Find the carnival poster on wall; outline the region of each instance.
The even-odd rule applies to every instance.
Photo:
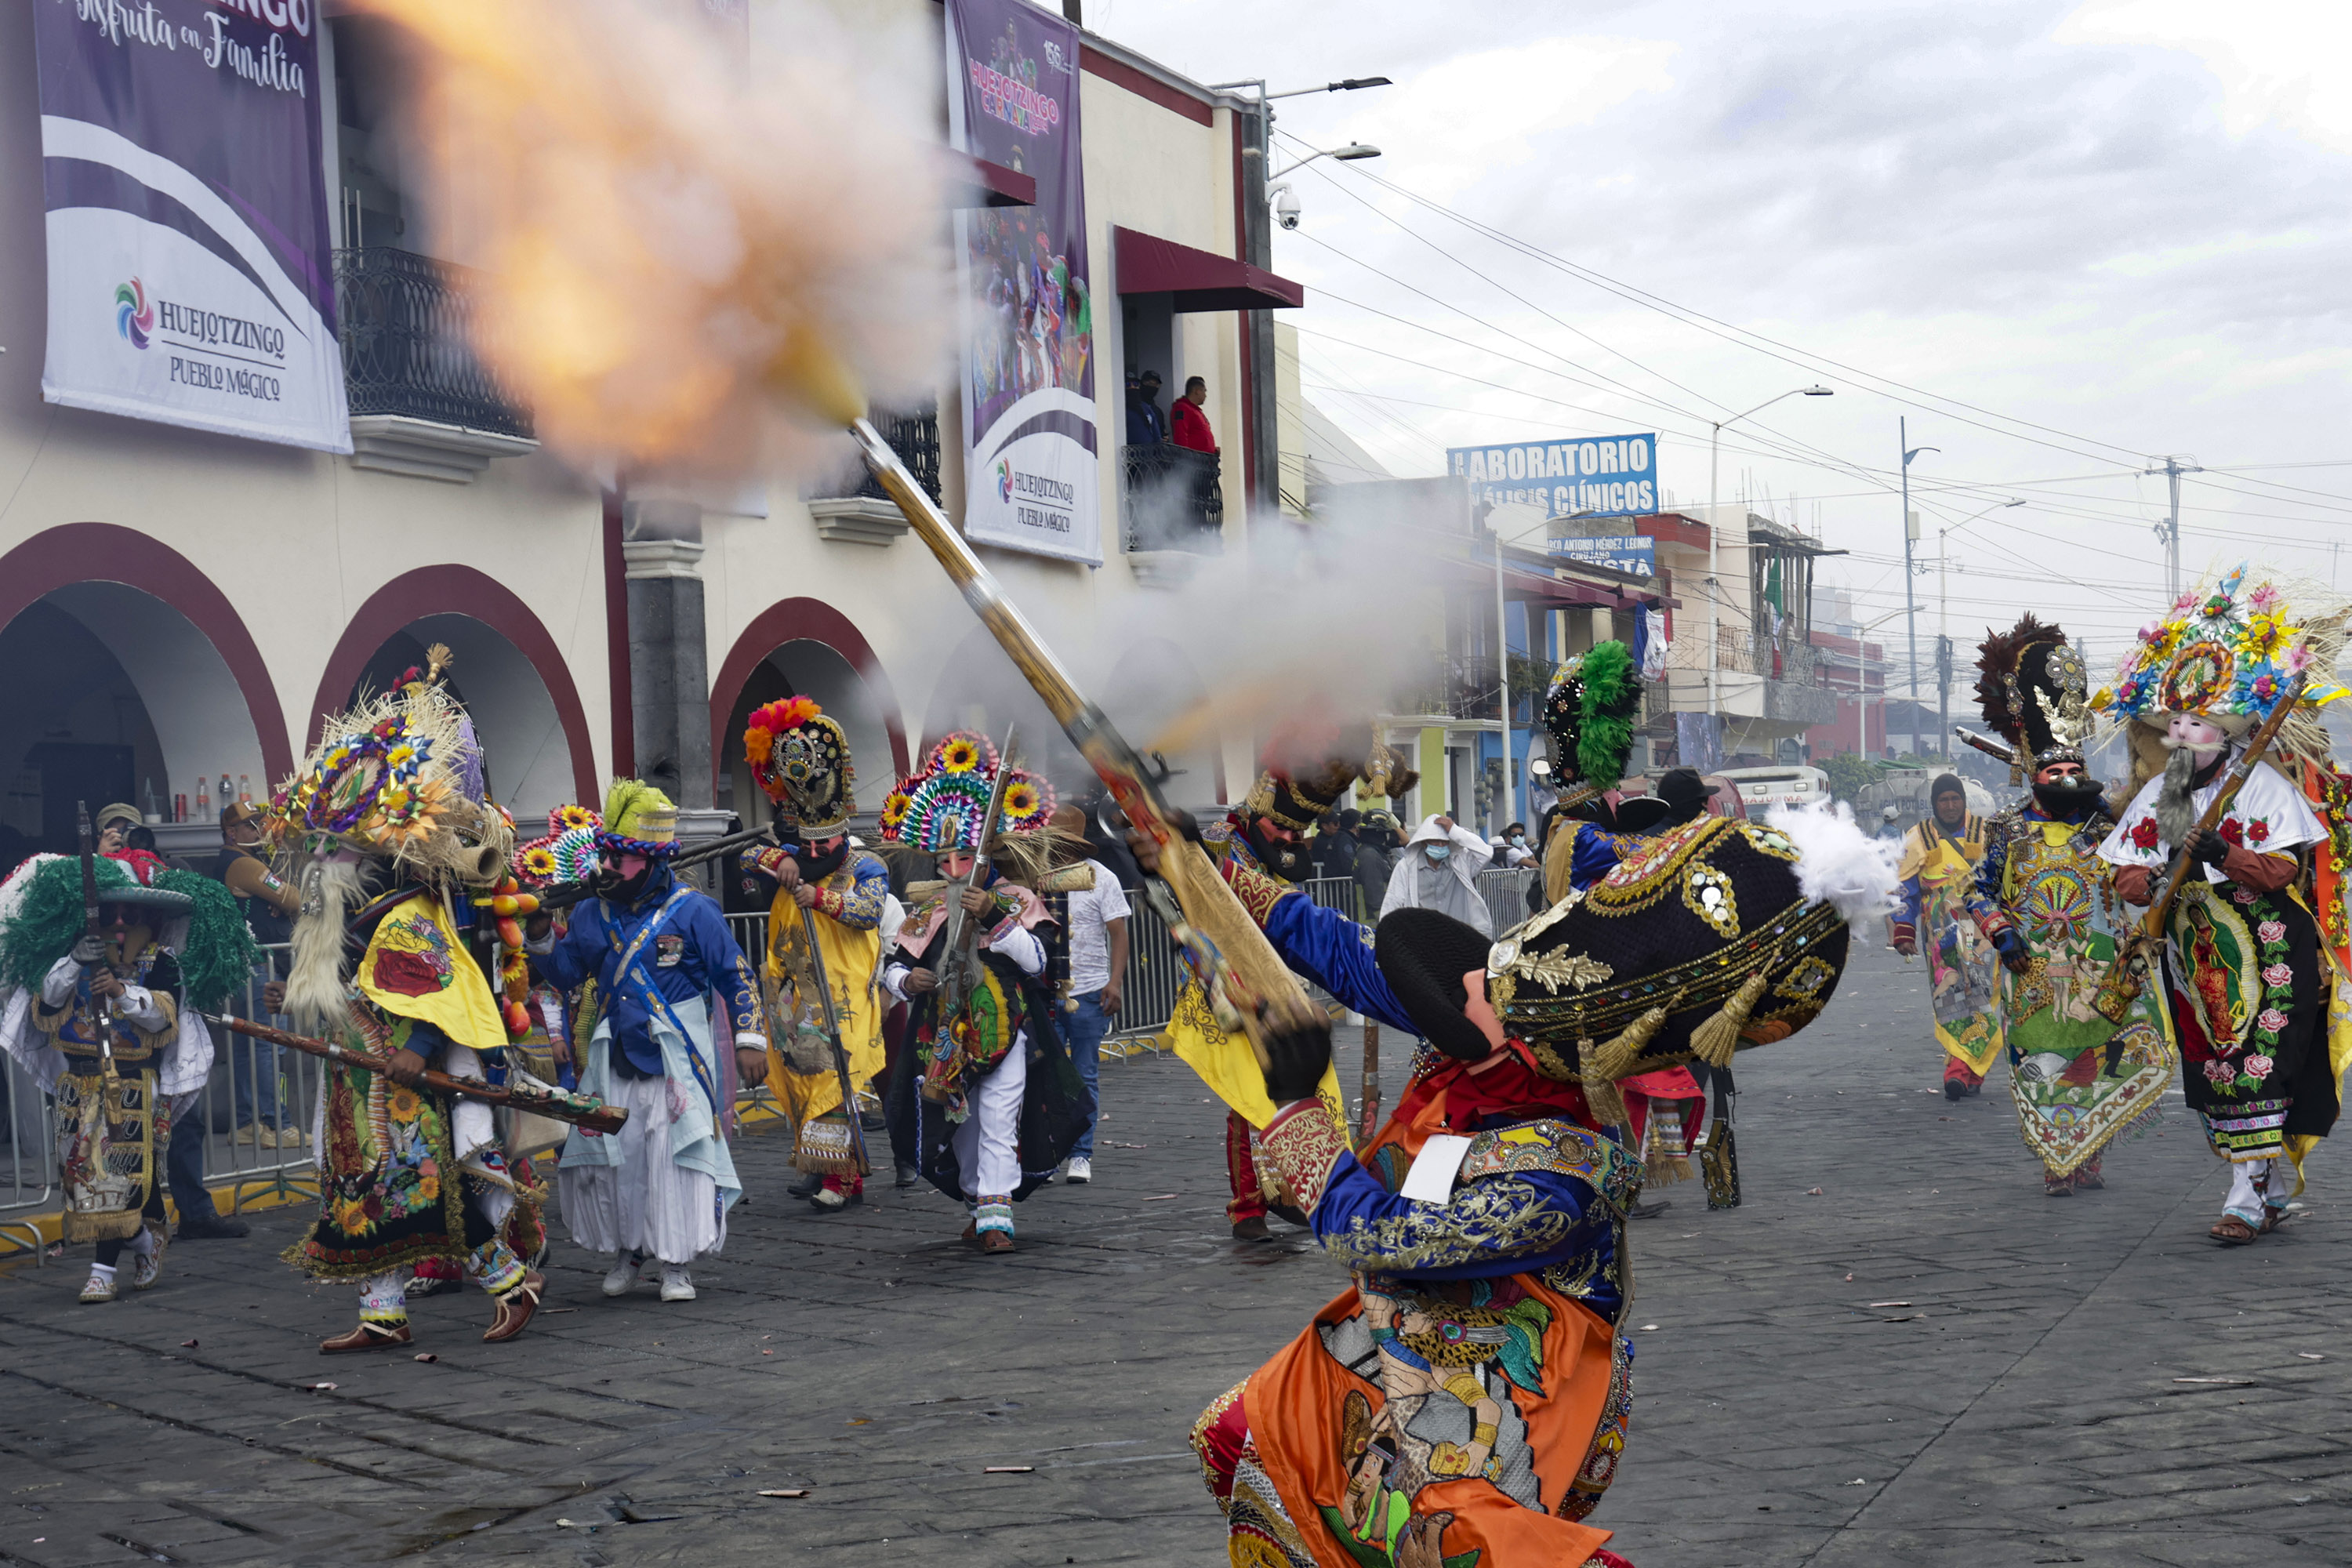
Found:
[[[49,310],[43,395],[53,403],[333,452],[352,450],[333,295],[329,198],[323,177],[319,0],[34,0],[44,163]]]
[[[1078,121],[1079,32],[1074,25],[1022,0],[949,0],[946,9],[950,139],[958,150],[1034,176],[1038,193],[1034,207],[970,209],[958,215],[959,269],[963,289],[963,389],[966,535],[975,541],[1097,564],[1102,558],[1091,309]]]

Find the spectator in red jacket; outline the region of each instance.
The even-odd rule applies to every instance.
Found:
[[[1205,379],[1195,374],[1187,380],[1182,396],[1176,403],[1172,411],[1172,440],[1177,446],[1206,453],[1215,453],[1218,449],[1209,423],[1202,409],[1206,400]]]

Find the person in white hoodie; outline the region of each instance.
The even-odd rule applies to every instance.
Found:
[[[1400,909],[1435,910],[1471,925],[1490,938],[1495,934],[1495,921],[1476,884],[1476,876],[1488,863],[1494,852],[1488,844],[1445,815],[1433,815],[1425,818],[1393,867],[1381,911],[1383,918]]]

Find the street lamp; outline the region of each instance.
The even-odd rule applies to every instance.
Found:
[[[1717,515],[1719,474],[1719,431],[1727,425],[1744,419],[1790,395],[1819,397],[1834,395],[1833,389],[1818,384],[1805,388],[1792,389],[1769,398],[1744,412],[1713,423],[1710,437],[1710,484],[1708,511],[1709,553],[1707,584],[1709,605],[1707,683],[1709,710],[1721,716],[1719,687],[1720,645],[1719,638],[1721,595],[1718,578],[1718,543],[1720,530]]]
[[[1382,152],[1376,146],[1352,142],[1344,148],[1316,151],[1277,172],[1275,177],[1280,182],[1268,187],[1266,196],[1278,224],[1286,230],[1296,230],[1300,220],[1300,205],[1292,186],[1285,177],[1318,158],[1329,157],[1337,161],[1355,161],[1380,157]]]
[[[1498,672],[1499,716],[1502,742],[1503,816],[1500,823],[1506,826],[1516,818],[1516,794],[1512,781],[1513,744],[1513,710],[1507,665],[1507,619],[1504,573],[1504,540],[1502,530],[1488,523],[1494,537],[1496,596],[1497,610],[1497,636],[1496,647]],[[1538,519],[1543,525],[1596,515],[1594,509],[1584,508]],[[1532,658],[1534,640],[1531,627],[1529,639]]]
[[[1907,418],[1898,418],[1898,444],[1902,453],[1901,473],[1907,630],[1907,682],[1912,710],[1912,755],[1915,761],[1921,756],[1921,741],[1918,719],[1917,671],[1913,557],[1916,532],[1912,510],[1908,503],[1908,468],[1913,460],[1923,451],[1940,451],[1940,447],[1927,447],[1914,449],[1907,447]]]

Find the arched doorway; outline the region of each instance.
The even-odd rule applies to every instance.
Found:
[[[283,721],[257,648],[223,594],[185,558],[134,530],[85,522],[47,531],[0,558],[0,871],[37,849],[66,853],[75,848],[76,803],[130,802],[152,819],[163,852],[201,853],[217,846],[208,825],[218,811],[221,778],[229,779],[229,795],[263,797],[293,762]],[[188,824],[174,830],[174,799],[185,795]]]
[[[876,814],[897,773],[889,726],[865,679],[835,647],[813,639],[798,637],[777,647],[753,667],[731,707],[717,762],[720,804],[751,827],[765,822],[765,798],[751,776],[744,753],[743,737],[749,714],[763,704],[794,695],[809,697],[845,730],[857,770],[856,798],[862,816]]]
[[[594,805],[602,799],[583,708],[556,645],[529,607],[496,580],[466,566],[446,565],[414,570],[378,589],[352,618],[322,676],[309,725],[314,742],[327,712],[342,710],[363,692],[389,690],[412,668],[423,669],[430,646],[445,644],[455,657],[446,679],[469,712],[482,747],[489,795],[530,831],[555,805],[575,801]]]
[[[748,827],[766,821],[767,805],[744,761],[743,738],[747,715],[765,702],[793,695],[807,695],[844,728],[858,773],[856,797],[862,817],[872,818],[890,785],[908,767],[908,748],[895,691],[861,632],[834,607],[809,598],[779,601],[753,619],[736,640],[710,682],[715,805],[735,814]]]

